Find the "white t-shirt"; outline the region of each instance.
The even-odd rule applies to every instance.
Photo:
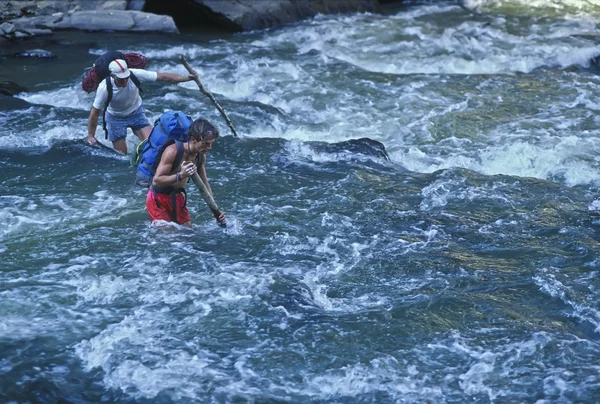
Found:
[[[110,78],[113,90],[113,97],[106,111],[112,115],[123,117],[128,116],[141,106],[142,100],[137,87],[130,78],[127,83],[127,87],[116,87],[113,77]],[[106,86],[106,81],[102,80],[98,87],[95,98],[93,103],[93,107],[100,110],[104,110],[108,96],[108,92]],[[140,82],[145,81],[157,81],[157,72],[140,69],[132,69],[129,70],[138,78]]]

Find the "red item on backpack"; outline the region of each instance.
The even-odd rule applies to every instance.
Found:
[[[95,64],[88,72],[82,82],[82,89],[88,93],[94,92],[97,88],[100,83],[107,76],[103,74],[99,74]],[[130,52],[126,53],[120,52],[121,56],[126,62],[129,68],[133,68],[142,69],[147,66],[147,58],[143,55],[138,53]],[[99,69],[105,71],[107,69]],[[101,56],[98,60],[99,60],[103,57]]]

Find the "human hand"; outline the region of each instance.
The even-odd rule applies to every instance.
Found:
[[[94,135],[92,135],[88,134],[87,138],[84,140],[90,145],[96,145],[97,143],[97,141]]]
[[[187,178],[192,176],[197,170],[196,165],[192,162],[188,161],[184,161],[181,165],[180,168],[181,178]]]
[[[192,70],[190,74],[188,76],[189,81],[192,81],[198,78],[198,74],[197,71],[193,70]]]
[[[220,227],[225,227],[227,226],[226,222],[226,218],[224,214],[221,211],[217,210],[212,212],[213,216],[217,221]]]

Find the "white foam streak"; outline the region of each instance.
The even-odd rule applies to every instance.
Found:
[[[439,156],[435,153],[426,153],[416,147],[412,147],[405,151],[390,152],[391,158],[402,163],[408,170],[431,173],[436,171],[456,167],[465,168],[489,175],[496,175],[500,174],[545,179],[559,179],[569,186],[573,186],[585,184],[598,184],[600,180],[600,168],[589,164],[600,147],[597,139],[593,137],[587,137],[565,136],[560,138],[552,137],[545,137],[539,141],[523,141],[502,137],[502,139],[493,139],[496,145],[483,147],[470,152],[464,148],[457,149],[448,155],[448,150],[444,150],[445,157]]]
[[[576,280],[564,279],[564,282],[569,282],[569,284],[562,283],[564,276],[554,269],[550,268],[543,268],[538,271],[538,275],[533,278],[542,291],[554,298],[559,299],[567,305],[571,307],[571,315],[584,322],[588,322],[593,325],[595,333],[600,333],[600,311],[590,305],[587,301],[586,296],[581,296],[580,288],[589,283],[589,279],[580,279]],[[590,295],[594,293],[587,291]],[[575,287],[571,286],[575,282]]]
[[[342,368],[329,371],[322,375],[312,377],[308,382],[309,395],[322,400],[334,399],[336,397],[356,397],[362,395],[372,395],[377,392],[384,392],[399,400],[403,400],[410,397],[415,398],[424,398],[443,401],[443,390],[438,386],[431,386],[428,375],[420,373],[413,365],[406,368],[393,357],[384,357],[374,359],[367,364],[360,364],[349,365]]]
[[[35,93],[20,93],[15,96],[33,104],[46,105],[63,108],[70,108],[80,110],[90,110],[94,99],[95,93],[87,94],[79,86],[72,86],[74,87],[61,88],[54,90],[42,91]]]
[[[64,199],[59,195],[40,195],[36,198],[24,198],[8,196],[0,196],[0,220],[7,225],[0,226],[0,240],[12,235],[27,232],[33,230],[37,232],[50,230],[60,226],[66,231],[73,230],[92,219],[103,221],[113,220],[112,216],[126,214],[125,209],[129,204],[127,199],[115,196],[104,190],[95,193],[96,200],[83,200],[76,198]]]
[[[399,15],[370,21],[368,16],[356,16],[351,19],[317,20],[310,26],[297,31],[292,30],[255,42],[255,46],[280,46],[294,44],[301,55],[316,50],[328,58],[341,60],[370,71],[391,74],[492,74],[518,72],[530,72],[538,67],[559,65],[563,67],[573,64],[587,64],[590,57],[598,54],[598,46],[585,42],[572,40],[572,36],[592,33],[596,22],[584,19],[579,20],[557,21],[551,32],[538,32],[539,26],[533,22],[529,32],[508,34],[505,19],[497,17],[490,23],[467,21],[455,27],[438,26],[411,17],[410,11],[403,10]],[[441,6],[422,6],[414,12],[416,17],[453,11],[457,8]],[[409,40],[414,36],[419,40]]]
[[[579,14],[588,15],[588,13],[595,14],[600,16],[600,1],[596,0],[464,0],[465,7],[480,11],[487,11],[514,12],[520,14],[533,14],[546,13],[553,16],[552,12],[562,14]]]

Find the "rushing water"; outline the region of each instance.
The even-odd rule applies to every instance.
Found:
[[[600,78],[589,60],[600,53],[599,14],[594,2],[468,2],[415,3],[385,13],[318,17],[279,29],[231,35],[190,33],[175,37],[156,35],[62,33],[29,45],[55,52],[55,60],[0,59],[0,79],[17,81],[29,89],[14,100],[2,99],[0,126],[0,402],[256,403],[533,402],[597,402],[600,396],[600,219],[596,216],[600,186]],[[127,157],[82,145],[92,96],[80,90],[81,72],[103,51],[116,48],[148,55],[151,70],[186,73],[176,56],[185,55],[227,112],[242,136],[234,137],[210,101],[192,83],[145,86],[144,103],[151,120],[173,108],[216,122],[224,135],[209,154],[208,173],[217,202],[227,213],[229,228],[219,228],[195,188],[187,189],[194,228],[151,224],[145,211],[145,191],[137,185]],[[384,144],[390,160],[370,140]]]

